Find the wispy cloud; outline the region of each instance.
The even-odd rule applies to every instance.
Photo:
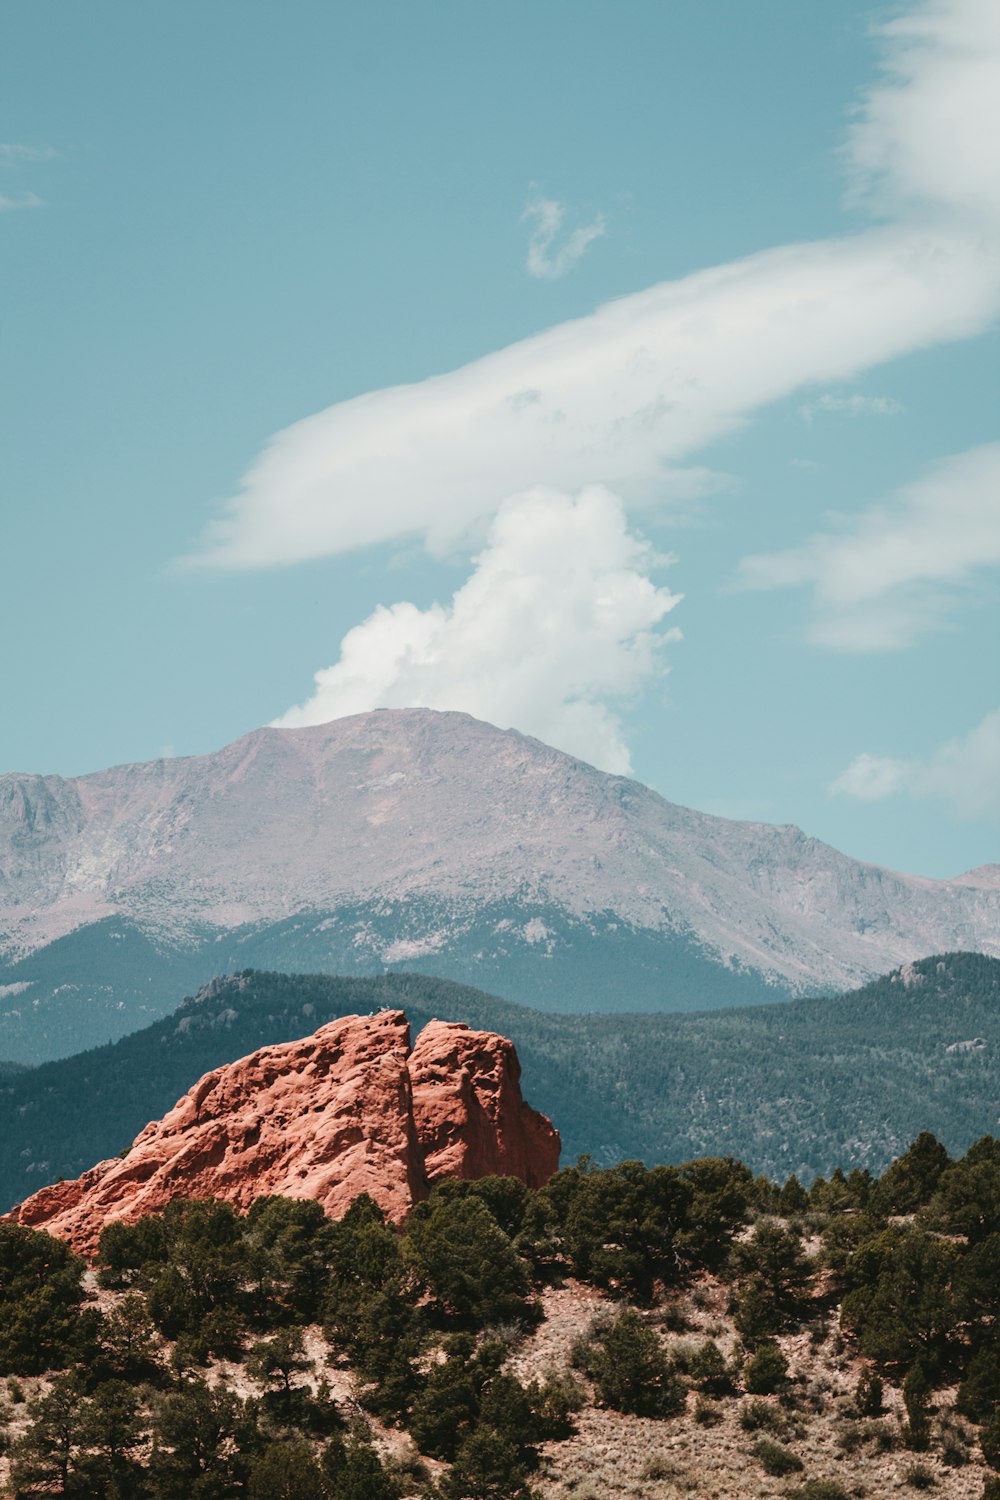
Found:
[[[24,144],[8,143],[0,143],[0,166],[15,166],[27,163],[35,163],[53,160],[58,155],[52,146],[33,146]]]
[[[27,192],[14,197],[0,195],[0,213],[33,208],[44,206],[44,200],[32,192]]]
[[[656,611],[675,602],[655,589],[641,560],[626,553],[619,567],[638,601],[634,630],[601,635],[606,583],[593,558],[568,576],[553,571],[557,554],[578,555],[580,514],[617,558],[629,533],[618,511],[618,551],[577,495],[614,491],[625,507],[670,513],[719,482],[698,460],[702,450],[777,400],[834,387],[810,403],[809,415],[890,415],[892,398],[838,394],[868,370],[911,351],[976,335],[1000,314],[1000,193],[994,141],[1000,137],[1000,91],[983,83],[1000,70],[1000,10],[993,0],[922,0],[879,32],[885,71],[861,102],[843,154],[854,198],[867,204],[883,222],[843,237],[785,245],[634,294],[441,376],[341,402],[275,435],[210,525],[193,562],[234,569],[280,566],[410,537],[434,551],[468,548],[494,520],[489,543],[449,605],[423,610],[405,602],[380,610],[344,637],[336,664],[317,674],[314,697],[280,722],[329,717],[382,703],[458,707],[525,728],[612,769],[628,765],[614,698],[617,684],[636,690],[656,667]],[[917,486],[784,552],[745,561],[742,581],[753,587],[810,587],[815,600],[814,640],[848,650],[901,646],[943,620],[956,590],[994,553],[997,450],[987,448],[947,461]],[[603,219],[569,231],[566,206],[538,195],[524,211],[532,230],[528,269],[549,280],[567,271],[605,227]],[[561,538],[543,567],[522,544],[536,526]],[[575,653],[567,619],[598,621]]]
[[[896,398],[858,394],[840,395],[825,393],[813,401],[799,407],[799,414],[810,425],[818,415],[828,414],[845,416],[851,418],[866,416],[884,416],[901,414],[906,408]]]
[[[854,380],[860,372],[907,352],[979,333],[1000,313],[1000,195],[993,141],[1000,137],[1000,92],[981,89],[983,67],[1000,72],[1000,8],[991,0],[928,0],[882,32],[887,71],[862,104],[845,153],[856,185],[897,215],[891,223],[846,238],[785,246],[640,292],[443,376],[342,402],[275,435],[204,538],[199,560],[233,568],[282,565],[405,536],[419,537],[433,547],[451,546],[510,496],[540,483],[573,492],[594,481],[608,484],[631,506],[671,506],[680,465],[765,406],[808,386]],[[941,161],[961,164],[942,176]]]
[[[846,377],[916,347],[965,336],[983,327],[1000,309],[1000,268],[979,242],[940,232],[886,228],[847,240],[781,248],[636,294],[443,376],[349,400],[298,423],[275,436],[205,538],[200,560],[225,568],[272,567],[411,535],[448,549],[507,498],[540,483],[573,492],[592,482],[606,483],[633,506],[672,507],[679,489],[687,496],[693,476],[676,468],[764,406],[810,383]]]
[[[856,516],[841,519],[838,528],[812,535],[801,546],[743,559],[738,570],[742,585],[753,589],[811,588],[815,612],[807,634],[815,644],[848,651],[900,649],[943,622],[957,601],[959,587],[968,583],[979,569],[1000,563],[1000,443],[984,445],[938,462],[921,479]]]
[[[657,628],[680,598],[652,581],[650,571],[664,561],[628,529],[621,502],[607,490],[592,488],[575,497],[545,490],[508,501],[497,515],[470,577],[448,604],[422,609],[407,601],[381,608],[343,637],[336,664],[317,673],[313,697],[275,722],[282,727],[316,723],[378,707],[418,706],[463,710],[505,726],[514,725],[609,771],[626,773],[631,767],[620,718],[608,704],[630,699],[662,665],[662,644],[678,635]]]
[[[987,817],[1000,820],[1000,709],[989,714],[965,736],[953,739],[943,745],[927,760],[907,759],[861,753],[830,786],[831,793],[871,803],[896,795],[945,800],[964,818]]]
[[[530,222],[534,225],[529,242],[527,258],[528,273],[537,278],[549,280],[559,279],[575,266],[593,241],[604,236],[607,230],[604,214],[598,214],[590,224],[574,228],[568,234],[562,235],[568,207],[563,203],[536,193],[528,202],[522,215],[522,222]]]

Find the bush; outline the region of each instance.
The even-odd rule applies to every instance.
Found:
[[[856,1392],[856,1402],[859,1414],[863,1417],[878,1417],[884,1410],[884,1384],[879,1376],[865,1370],[859,1379]]]
[[[654,1331],[647,1327],[633,1310],[623,1314],[602,1333],[590,1354],[587,1368],[604,1403],[618,1411],[644,1416],[665,1417],[683,1411],[686,1397],[685,1388],[666,1356]]]
[[[935,1487],[937,1482],[934,1473],[927,1466],[918,1463],[910,1465],[903,1473],[903,1482],[909,1487],[920,1490],[925,1490]]]
[[[718,1425],[723,1419],[723,1415],[718,1403],[709,1399],[700,1393],[696,1400],[694,1412],[694,1420],[702,1426],[711,1426]]]
[[[776,1345],[767,1344],[760,1348],[744,1368],[743,1378],[746,1391],[753,1395],[765,1395],[775,1393],[786,1384],[788,1368],[786,1358]]]
[[[767,1438],[761,1438],[756,1443],[753,1452],[767,1474],[776,1477],[783,1477],[789,1474],[802,1471],[804,1466],[802,1460],[789,1450]]]
[[[743,1405],[740,1412],[740,1426],[746,1431],[751,1432],[765,1430],[776,1432],[783,1430],[786,1421],[778,1408],[761,1399],[755,1399]]]
[[[790,1493],[789,1500],[852,1500],[849,1492],[839,1483],[835,1481],[814,1479],[807,1482]]]

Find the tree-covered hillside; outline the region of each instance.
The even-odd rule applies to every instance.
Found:
[[[355,979],[248,972],[215,982],[165,1019],[116,1043],[0,1081],[0,1200],[7,1207],[58,1176],[70,1177],[127,1146],[149,1119],[158,1118],[206,1071],[268,1044],[307,1034],[330,1019],[389,1006],[406,1009],[415,1033],[434,1015],[500,1031],[516,1043],[522,1062],[525,1097],[554,1119],[563,1136],[564,1161],[586,1151],[605,1164],[630,1156],[652,1163],[736,1153],[757,1171],[782,1179],[794,1172],[807,1180],[840,1164],[880,1171],[923,1129],[930,1129],[954,1152],[995,1129],[1000,1111],[1000,961],[957,953],[923,960],[846,996],[691,1015],[545,1016],[459,985],[414,974]]]

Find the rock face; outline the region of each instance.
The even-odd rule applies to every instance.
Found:
[[[331,1216],[339,1217],[359,1194],[368,1193],[392,1219],[399,1221],[439,1177],[472,1179],[491,1174],[516,1175],[530,1186],[541,1186],[558,1167],[559,1137],[552,1124],[522,1101],[515,1048],[505,1038],[454,1023],[430,1022],[411,1053],[408,1021],[403,1011],[385,1011],[369,1017],[351,1017],[326,1025],[308,1038],[266,1048],[204,1076],[162,1120],[147,1125],[125,1156],[100,1163],[77,1180],[46,1187],[15,1208],[8,1217],[66,1239],[81,1253],[92,1254],[105,1224],[154,1212],[178,1197],[219,1197],[245,1209],[256,1197],[271,1194],[317,1200]]]

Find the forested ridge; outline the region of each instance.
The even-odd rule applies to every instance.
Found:
[[[848,995],[686,1015],[543,1015],[457,984],[412,973],[363,979],[245,972],[210,985],[171,1015],[116,1043],[0,1079],[0,1203],[6,1207],[57,1177],[71,1177],[128,1146],[149,1119],[161,1117],[204,1072],[268,1044],[307,1034],[326,1021],[387,1006],[405,1008],[415,1034],[433,1015],[501,1032],[515,1042],[522,1062],[524,1095],[560,1126],[567,1160],[585,1151],[604,1164],[632,1156],[652,1164],[734,1152],[759,1172],[782,1178],[794,1172],[806,1180],[839,1164],[879,1171],[926,1127],[957,1152],[994,1127],[1000,1114],[1000,961],[979,955],[953,954],[925,959]]]
[[[1000,1475],[1000,1141],[986,1136],[957,1161],[927,1132],[879,1178],[857,1170],[811,1184],[769,1182],[730,1156],[649,1169],[633,1161],[602,1169],[582,1159],[533,1193],[512,1177],[440,1182],[398,1230],[363,1196],[335,1223],[311,1200],[260,1198],[243,1217],[225,1202],[174,1201],[162,1214],[104,1228],[94,1273],[61,1242],[13,1223],[0,1224],[0,1412],[7,1494],[125,1500],[518,1500],[611,1492],[672,1497],[697,1489],[669,1452],[695,1451],[717,1497],[770,1493],[837,1500],[903,1486],[998,1500]],[[551,1320],[563,1319],[541,1369],[531,1359]],[[602,1473],[608,1464],[607,1490],[580,1489],[581,1472]],[[644,1458],[633,1483],[629,1470],[637,1445]]]

